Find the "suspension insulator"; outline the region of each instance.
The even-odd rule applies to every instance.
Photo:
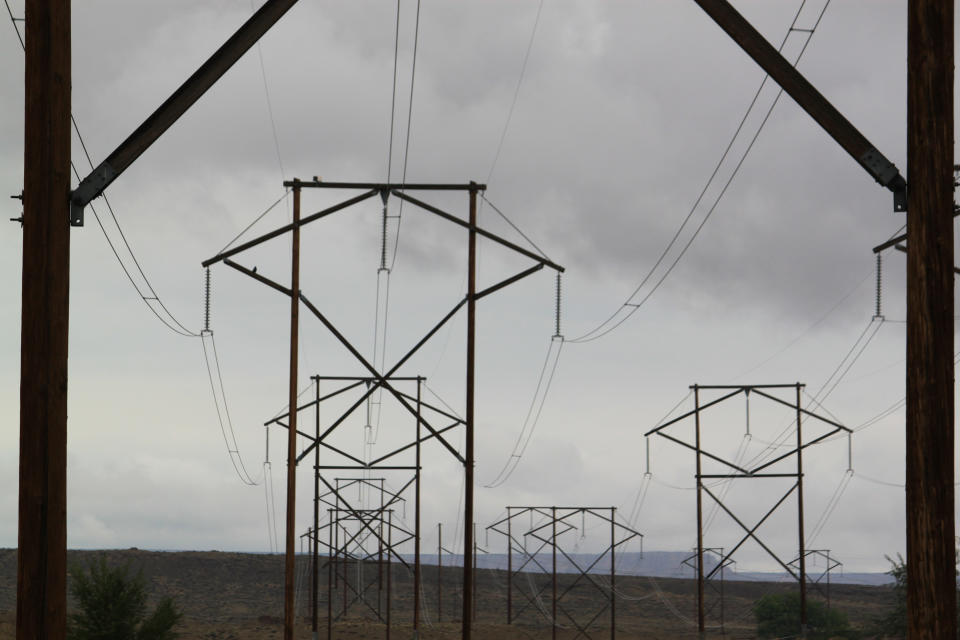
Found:
[[[561,274],[557,272],[556,279],[556,292],[555,315],[555,332],[554,337],[562,337],[561,328],[561,307],[562,297]]]
[[[874,319],[883,319],[882,310],[882,254],[878,252],[876,256],[876,286],[875,309]]]
[[[204,309],[204,331],[209,333],[210,329],[211,292],[211,274],[210,269],[208,266],[205,270],[205,286]]]

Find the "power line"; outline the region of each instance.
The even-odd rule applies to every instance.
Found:
[[[501,486],[512,476],[524,454],[532,438],[538,423],[557,369],[564,340],[562,336],[552,338],[544,363],[539,376],[535,391],[519,434],[509,457],[501,470],[493,480],[483,487],[487,488],[495,488]]]
[[[549,259],[549,257],[514,223],[497,207],[486,197],[485,193],[481,192],[481,199],[485,202],[512,228],[538,253],[544,258]]]
[[[878,332],[883,322],[882,318],[871,318],[850,348],[843,357],[830,375],[813,396],[809,396],[813,404],[818,408],[829,413],[822,404],[846,376]],[[796,420],[794,417],[779,435],[770,442],[750,460],[746,463],[750,465],[759,464],[784,445],[785,441],[792,436],[796,427]]]
[[[757,129],[724,185],[701,221],[676,257],[646,295],[638,302],[633,302],[634,299],[654,274],[678,240],[682,232],[698,208],[706,193],[713,182],[739,136],[769,77],[765,75],[757,91],[724,151],[690,210],[666,247],[648,272],[623,304],[605,320],[588,332],[569,342],[582,343],[601,338],[620,326],[643,306],[662,284],[683,257],[715,210],[745,161],[783,93],[783,89],[779,90]],[[805,42],[793,64],[797,65],[804,54],[831,1],[827,0],[813,27],[802,31],[807,34]],[[796,30],[796,23],[807,0],[803,0],[778,50],[782,51],[791,34]]]
[[[140,288],[121,258],[92,203],[90,207],[107,242],[131,284],[157,318],[172,331],[186,337],[201,337],[205,363],[220,426],[232,465],[241,481],[250,486],[255,486],[264,480],[254,480],[246,469],[240,454],[226,399],[221,369],[212,331],[207,330],[196,333],[189,330],[169,311],[152,286],[135,255],[122,229],[105,192],[103,197],[111,218],[119,233],[125,247],[151,295],[147,296]],[[289,189],[285,194],[272,204],[220,251],[225,250],[289,195]],[[94,165],[74,116],[71,113],[71,122],[86,159],[92,170]],[[205,338],[209,336],[213,358],[212,369]],[[163,317],[149,301],[156,302],[169,319]],[[80,177],[76,168],[71,161],[71,167],[79,182]],[[216,384],[213,375],[213,367],[216,371]],[[279,161],[279,146],[277,142],[278,159]],[[207,302],[209,306],[209,289]]]
[[[22,47],[25,51],[25,43],[23,38],[16,23],[24,19],[17,19],[14,15],[10,6],[8,0],[4,0],[5,5],[12,24],[17,35],[17,37]]]
[[[401,182],[405,184],[407,173],[410,142],[415,83],[416,68],[418,45],[421,2],[417,0],[417,4],[414,31],[414,43],[412,57],[407,125],[405,140],[402,174]],[[397,216],[397,227],[395,239],[393,255],[391,259],[390,271],[392,271],[395,264],[399,242],[400,226],[402,220],[403,200],[401,200]]]
[[[388,155],[387,182],[390,183],[392,176],[392,165],[396,104],[396,97],[398,70],[399,44],[399,30],[401,2],[397,0],[397,8],[395,26],[395,38],[392,91],[391,100],[390,133],[389,132]]]
[[[253,221],[251,222],[225,245],[218,253],[222,253],[228,249],[234,244],[264,217],[274,209],[278,205],[289,197],[291,190],[287,188],[282,196],[281,196],[271,204],[263,211],[255,217]]]
[[[521,66],[517,82],[509,109],[507,115],[487,178],[485,183],[489,185],[501,152],[518,99],[521,88],[540,19],[543,6],[545,0],[540,0],[526,49]]]
[[[258,39],[257,44],[257,49],[266,101],[269,119],[276,153],[281,176],[281,182],[284,181],[286,176],[283,164],[276,124],[273,113],[272,102],[270,95],[261,43]],[[254,0],[251,0],[251,9],[253,13],[256,9]]]
[[[232,464],[238,476],[243,483],[252,486],[259,485],[262,480],[253,480],[246,468],[240,454],[226,398],[219,360],[212,331],[204,330],[201,338],[205,363],[212,393],[215,401],[217,415],[224,441]],[[210,346],[209,352],[207,345],[207,338],[209,338]]]
[[[171,313],[157,293],[146,275],[130,245],[105,192],[103,192],[103,199],[115,227],[130,258],[143,281],[143,287],[138,283],[122,258],[98,213],[91,203],[90,207],[109,246],[127,278],[143,302],[158,319],[162,323],[173,332],[186,337],[200,337],[199,333],[189,330]],[[71,112],[70,118],[72,128],[77,137],[84,155],[91,169],[94,169],[94,164],[75,118]],[[8,0],[4,0],[11,22],[23,50],[25,51],[25,43],[17,25],[18,19],[14,17]],[[75,165],[71,160],[70,166],[78,182],[82,179]]]
[[[737,376],[737,378],[742,378],[762,367],[786,351],[795,344],[802,338],[822,323],[831,315],[863,285],[873,274],[872,270],[863,277],[855,286],[848,291],[824,313],[812,323],[799,333],[785,345],[774,353],[749,369]]]
[[[382,371],[384,367],[389,314],[389,297],[393,262],[387,268],[388,222],[388,199],[384,196],[382,206],[380,266],[377,271],[374,322],[373,356],[372,361],[375,367]],[[383,388],[379,387],[366,399],[367,413],[367,432],[364,438],[364,454],[368,462],[372,454],[372,447],[377,441],[382,413],[382,404]],[[396,94],[398,71],[399,48],[400,0],[398,0],[395,24],[395,39],[390,121],[388,148],[387,183],[391,183],[396,107]],[[398,216],[397,243],[399,240],[399,216]],[[413,85],[411,80],[411,111]],[[397,244],[393,254],[395,259]]]

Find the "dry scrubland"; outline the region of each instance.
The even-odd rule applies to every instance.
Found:
[[[172,595],[185,614],[179,630],[184,640],[247,640],[281,638],[283,559],[279,556],[217,552],[149,552],[132,549],[117,551],[71,551],[69,557],[70,564],[85,564],[99,554],[106,554],[109,563],[125,563],[142,570],[152,597]],[[697,634],[688,621],[695,616],[695,582],[688,580],[617,577],[617,638],[672,639],[695,638]],[[511,638],[551,638],[548,624],[529,606],[518,624],[506,626],[506,577],[503,571],[481,570],[478,575],[478,610],[474,636],[479,640]],[[458,569],[443,570],[443,623],[436,623],[436,566],[423,567],[427,622],[422,624],[421,638],[459,638],[460,624],[447,619],[448,614],[459,614],[458,584],[461,576]],[[753,638],[754,628],[750,607],[762,594],[793,589],[791,585],[728,581],[725,585],[726,638]],[[834,585],[831,590],[832,605],[846,612],[854,625],[865,625],[886,611],[893,601],[890,587]],[[0,640],[13,639],[16,583],[16,551],[0,549]],[[406,569],[396,568],[394,577],[391,638],[411,638],[412,580]],[[385,638],[385,627],[372,619],[372,610],[359,603],[350,609],[347,619],[334,625],[334,637],[350,639]],[[599,590],[581,581],[564,600],[564,607],[581,622],[595,614],[603,604]],[[591,629],[590,638],[609,638],[609,613],[603,613]],[[526,592],[549,585],[547,577],[518,580]],[[371,606],[376,607],[376,564],[364,568],[366,579],[373,582]],[[296,637],[310,638],[310,624],[304,617]],[[305,594],[297,605],[300,617],[309,614]],[[321,603],[321,638],[326,638],[325,602]],[[558,638],[573,638],[577,632],[570,627],[559,631]],[[559,590],[569,587],[575,576],[561,576]],[[515,612],[528,601],[515,591]],[[541,594],[543,604],[550,609],[550,588]],[[326,588],[326,572],[321,573],[321,598]],[[708,635],[721,637],[719,631]]]

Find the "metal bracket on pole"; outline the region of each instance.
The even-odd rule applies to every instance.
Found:
[[[907,185],[905,179],[901,176],[897,167],[875,148],[869,148],[859,159],[860,164],[872,174],[878,183],[886,187],[894,194],[894,212],[907,212]]]
[[[117,173],[110,164],[105,161],[93,170],[78,186],[71,194],[70,201],[70,226],[84,226],[84,209],[89,202],[101,195],[108,185],[117,177]]]

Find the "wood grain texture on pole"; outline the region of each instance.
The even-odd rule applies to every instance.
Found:
[[[26,29],[23,230],[20,415],[19,499],[16,636],[18,640],[63,640],[66,626],[67,378],[69,299],[70,231],[69,223],[71,72],[71,21],[69,0],[27,0],[25,7]]]
[[[462,612],[462,640],[471,640],[472,632],[473,566],[469,556],[473,551],[474,493],[474,414],[475,390],[476,287],[477,191],[472,189],[469,193],[468,275],[466,382],[465,440],[464,527],[463,595]]]
[[[696,462],[696,486],[697,490],[696,501],[697,536],[697,618],[698,634],[702,638],[705,634],[704,572],[703,567],[704,552],[703,547],[703,511],[702,498],[703,486],[702,481],[701,436],[699,390],[699,385],[693,385],[695,404],[695,440]]]
[[[312,553],[311,603],[312,607],[311,626],[313,640],[317,640],[318,632],[318,600],[319,578],[318,574],[319,558],[319,465],[320,461],[319,452],[320,447],[316,445],[314,455],[314,465],[313,474],[314,484],[313,527],[314,533]],[[320,425],[320,380],[315,378],[315,441],[319,443]]]
[[[908,637],[912,639],[956,638],[956,595],[954,517],[954,426],[953,301],[953,130],[954,2],[947,0],[911,0],[908,4],[908,161],[909,180],[907,230],[910,247],[907,255],[906,500],[908,586],[907,591]]]
[[[285,571],[284,606],[284,640],[292,640],[294,636],[295,617],[294,612],[295,582],[295,510],[296,488],[296,448],[297,424],[299,307],[300,251],[300,202],[301,190],[298,185],[293,187],[293,218],[291,268],[290,352],[289,361],[289,416],[287,454]]]

